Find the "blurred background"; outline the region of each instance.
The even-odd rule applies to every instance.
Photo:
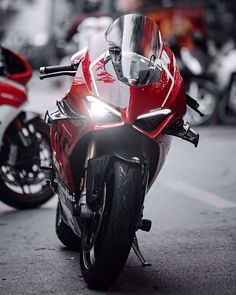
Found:
[[[139,233],[140,243],[145,256],[154,265],[149,268],[141,268],[136,258],[132,252],[120,279],[113,289],[111,294],[236,294],[236,157],[236,0],[71,0],[0,0],[0,44],[25,56],[33,67],[33,76],[28,84],[29,98],[27,109],[40,112],[43,116],[46,110],[54,108],[56,100],[60,100],[70,86],[71,78],[55,78],[39,81],[39,66],[49,65],[67,64],[74,53],[87,46],[91,37],[105,30],[114,18],[127,13],[140,12],[154,18],[162,32],[162,37],[174,51],[179,68],[184,78],[187,92],[201,104],[200,110],[206,115],[202,118],[189,110],[185,116],[200,134],[200,143],[196,150],[189,144],[178,139],[174,140],[164,168],[148,195],[144,216],[153,220],[151,233]],[[0,203],[0,285],[0,294],[79,294],[97,294],[88,290],[79,273],[79,254],[61,248],[54,232],[56,197],[37,210],[18,211]]]
[[[38,80],[37,71],[41,65],[52,65],[68,62],[73,53],[87,46],[91,37],[105,30],[114,18],[125,13],[141,12],[155,19],[161,31],[163,39],[168,42],[176,56],[179,67],[186,83],[186,90],[201,103],[201,111],[205,112],[205,117],[201,118],[193,112],[189,111],[187,117],[194,125],[228,123],[232,124],[236,123],[236,86],[235,82],[236,62],[235,34],[236,16],[236,4],[234,0],[220,1],[209,0],[201,1],[193,0],[189,1],[179,0],[174,1],[168,0],[157,1],[151,0],[60,0],[0,0],[0,43],[5,46],[22,54],[26,57],[36,72],[29,87],[32,104],[28,108],[39,108],[43,113],[45,106],[35,104],[38,100],[38,85],[42,85],[40,94],[41,99],[48,102],[48,107],[53,106],[54,97],[58,97],[58,93],[68,88],[69,83],[62,83],[61,80],[46,81],[42,84]],[[48,101],[48,87],[52,87],[49,101]]]

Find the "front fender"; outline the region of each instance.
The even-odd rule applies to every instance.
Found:
[[[126,125],[121,127],[113,128],[109,130],[99,130],[83,138],[76,146],[70,158],[70,162],[73,180],[75,184],[75,190],[79,193],[79,179],[83,178],[84,164],[86,160],[87,150],[90,141],[94,139],[95,149],[95,153],[92,159],[88,161],[94,164],[93,159],[103,158],[106,163],[102,164],[107,167],[108,163],[112,161],[115,157],[128,162],[136,164],[147,165],[149,172],[149,184],[154,179],[158,168],[162,161],[160,157],[162,154],[159,144],[146,136],[131,126]],[[103,176],[104,172],[102,172]]]
[[[93,158],[88,161],[87,176],[86,188],[87,196],[87,201],[89,202],[93,202],[102,192],[104,188],[103,187],[105,180],[107,174],[113,164],[117,159],[128,163],[131,165],[138,165],[142,171],[143,174],[144,186],[146,186],[146,181],[147,169],[144,169],[147,167],[145,162],[140,159],[136,158],[124,158],[117,155],[106,155],[94,158]]]

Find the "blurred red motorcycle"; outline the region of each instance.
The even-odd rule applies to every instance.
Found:
[[[56,231],[59,239],[69,248],[80,249],[81,271],[85,280],[91,288],[101,289],[109,287],[119,275],[126,262],[131,246],[144,265],[147,264],[139,249],[136,234],[137,229],[149,231],[151,227],[151,221],[143,218],[144,198],[160,171],[170,147],[172,135],[180,137],[197,146],[199,136],[183,119],[186,109],[186,102],[198,112],[198,104],[191,98],[185,94],[183,80],[176,65],[175,58],[167,44],[163,43],[157,26],[153,20],[144,16],[131,14],[119,18],[111,24],[107,31],[93,38],[87,50],[74,54],[72,64],[67,66],[41,67],[41,79],[61,75],[70,75],[75,76],[70,90],[62,100],[57,102],[56,109],[47,112],[46,119],[51,125],[51,142],[53,153],[52,185],[59,195],[56,222]]]
[[[38,114],[23,111],[23,107],[27,100],[27,90],[26,85],[32,75],[32,71],[29,63],[19,55],[5,48],[0,47],[0,200],[5,203],[13,207],[20,209],[33,208],[39,206],[48,200],[53,196],[53,192],[46,180],[46,175],[41,168],[42,165],[51,166],[51,154],[49,132],[49,126],[42,120]]]

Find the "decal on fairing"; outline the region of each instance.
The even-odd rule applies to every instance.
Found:
[[[171,84],[168,92],[163,102],[161,107],[163,107],[168,99],[173,88],[175,81],[174,82],[174,77],[173,77],[168,69],[168,65],[170,64],[170,59],[166,52],[164,51],[163,50],[161,57],[162,67],[166,73],[168,78],[171,80]],[[175,70],[175,59],[174,61],[174,72]]]
[[[55,143],[59,148],[60,152],[68,159],[69,159],[69,147],[70,147],[68,139],[64,136],[64,133],[62,129],[58,128],[58,121],[55,125]],[[68,130],[64,128],[67,132],[66,132],[68,135]],[[62,127],[64,126],[63,124]],[[70,135],[71,137],[71,134]]]
[[[93,83],[93,84],[95,91],[96,94],[99,98],[99,94],[96,83],[93,72],[93,68],[103,57],[104,59],[104,52],[103,54],[98,57],[98,58],[94,60],[94,62],[90,64],[89,69]]]

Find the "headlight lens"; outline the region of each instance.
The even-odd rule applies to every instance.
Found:
[[[91,96],[86,96],[86,100],[92,114],[96,120],[99,124],[109,124],[121,122],[121,116],[120,112],[95,97]]]
[[[109,112],[102,104],[95,102],[91,102],[90,107],[90,109],[94,117],[95,116],[97,118],[101,118],[106,116],[110,113]]]

